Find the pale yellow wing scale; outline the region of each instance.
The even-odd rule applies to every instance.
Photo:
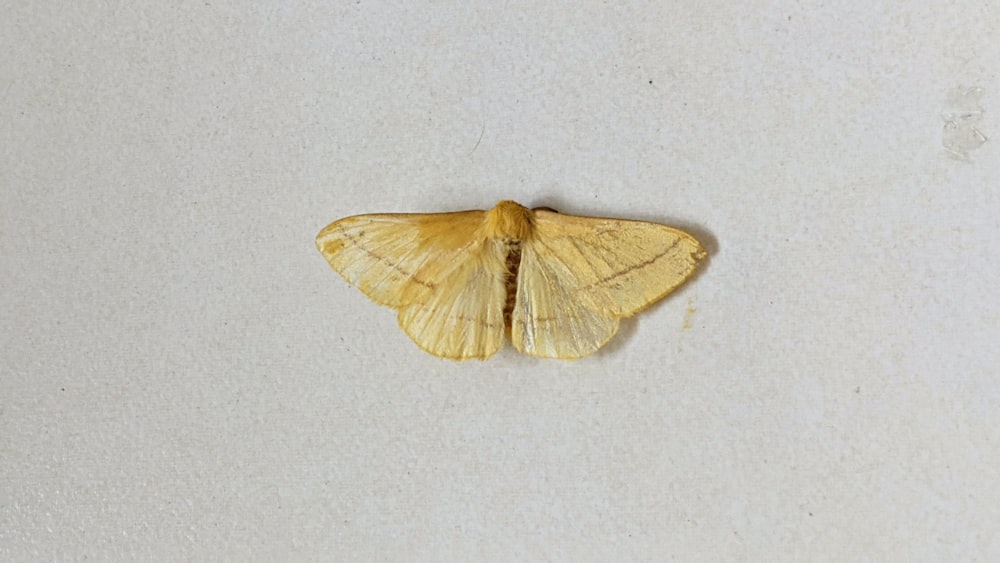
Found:
[[[618,318],[630,316],[664,297],[691,275],[704,252],[696,240],[682,231],[654,223],[611,219],[570,216],[542,210],[534,212],[532,237],[523,244],[516,302],[512,317],[512,340],[517,349],[530,355],[557,358],[578,358],[594,352],[612,337],[618,328]]]
[[[457,213],[360,215],[339,220],[321,231],[316,240],[317,247],[333,268],[375,302],[397,309],[399,324],[421,348],[438,356],[457,359],[489,357],[503,345],[503,309],[506,293],[504,287],[504,260],[495,244],[478,235],[485,218],[483,210]]]

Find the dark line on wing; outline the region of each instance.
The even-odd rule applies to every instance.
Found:
[[[457,319],[465,322],[469,324],[472,324],[480,326],[484,326],[488,328],[495,329],[504,328],[500,323],[492,322],[484,322],[479,319],[474,317],[470,317],[463,315],[450,315],[445,318],[452,319]]]
[[[562,321],[572,319],[580,320],[586,318],[583,316],[576,316],[564,315],[559,317],[533,317],[532,320],[539,322],[547,322]],[[610,318],[615,318],[613,317],[607,317]]]
[[[584,287],[579,288],[582,290],[588,289],[605,283],[616,278],[623,276],[635,270],[644,268],[657,261],[664,256],[672,251],[679,243],[681,239],[678,238],[667,248],[664,251],[648,260],[606,277]]]
[[[498,322],[489,322],[477,317],[473,317],[462,314],[453,314],[447,313],[442,317],[437,317],[433,314],[437,311],[433,306],[420,305],[420,311],[426,311],[430,318],[439,319],[443,325],[455,320],[460,321],[463,323],[493,329],[501,329],[505,326]]]
[[[407,271],[383,257],[371,251],[362,244],[358,238],[345,231],[342,233],[344,238],[352,243],[363,252],[393,270],[405,276],[414,282],[429,289],[434,289],[437,285],[417,278],[415,274]]]

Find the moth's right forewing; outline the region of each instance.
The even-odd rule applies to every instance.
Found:
[[[536,237],[548,254],[565,265],[572,273],[573,291],[577,298],[603,314],[616,317],[631,316],[670,293],[693,273],[704,252],[696,239],[682,231],[660,224],[638,221],[570,216],[543,212],[536,214]]]

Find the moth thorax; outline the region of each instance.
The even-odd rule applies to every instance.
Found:
[[[519,241],[527,239],[530,235],[531,231],[532,211],[513,201],[501,201],[487,213],[486,226],[487,236],[507,240],[515,240]]]

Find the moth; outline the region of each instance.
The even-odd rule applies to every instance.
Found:
[[[352,216],[334,222],[317,234],[316,246],[332,267],[374,302],[397,310],[399,325],[419,347],[433,355],[451,359],[485,359],[495,354],[509,337],[517,351],[537,357],[571,359],[588,356],[609,341],[619,328],[619,319],[633,315],[669,294],[692,275],[705,252],[695,238],[681,230],[650,222],[565,215],[546,208],[529,209],[513,201],[500,201],[493,209],[431,214],[375,214]]]

